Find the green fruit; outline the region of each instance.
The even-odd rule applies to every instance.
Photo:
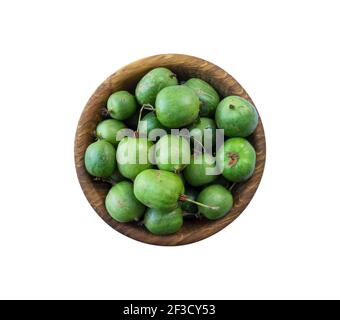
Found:
[[[224,129],[225,136],[232,137],[246,137],[255,131],[258,123],[258,114],[254,106],[250,102],[243,98],[238,96],[228,96],[222,100],[219,104],[217,108],[215,117],[216,119],[216,123],[219,128]]]
[[[139,129],[139,135],[143,137],[150,137],[148,136],[153,129],[160,129],[167,130],[159,121],[157,118],[155,113],[153,112],[149,112],[141,119],[141,123]]]
[[[110,177],[112,174],[116,166],[116,153],[115,149],[112,144],[104,140],[100,140],[89,145],[85,153],[85,165],[87,172],[93,176],[98,177]]]
[[[183,173],[186,180],[189,184],[195,187],[204,185],[210,183],[216,179],[218,175],[211,175],[206,172],[208,168],[215,168],[215,160],[210,154],[206,153],[204,154],[197,154],[192,156],[190,163],[185,169]]]
[[[241,182],[246,180],[251,177],[254,171],[256,163],[256,153],[253,147],[246,139],[242,138],[229,138],[221,147],[218,151],[216,157],[218,165],[223,172],[222,173],[224,177],[230,181],[235,182]]]
[[[136,178],[134,182],[134,193],[137,199],[145,205],[151,208],[157,209],[169,212],[175,210],[178,206],[178,201],[180,197],[184,192],[184,186],[182,181],[179,176],[174,173],[168,171],[149,169],[148,170],[142,171]]]
[[[99,123],[96,129],[96,134],[99,139],[102,139],[107,141],[111,143],[115,146],[118,146],[119,142],[116,138],[118,132],[122,129],[126,128],[125,124],[122,122],[118,120],[114,119],[108,119]]]
[[[175,86],[167,87],[160,91],[157,96],[155,105],[156,107],[156,114],[158,119],[165,127],[172,128],[179,128],[190,124],[195,121],[198,116],[199,112],[199,100],[197,96],[193,90],[186,86],[182,85],[177,85]]]
[[[123,176],[132,180],[141,172],[152,167],[149,156],[151,152],[151,148],[153,147],[153,143],[145,138],[124,137],[121,141],[118,146],[117,151],[117,156],[118,168],[120,172]]]
[[[149,208],[146,212],[144,219],[144,224],[147,229],[152,233],[158,235],[166,235],[175,233],[180,230],[183,224],[183,218],[182,211],[179,207],[170,212],[165,212],[161,210],[157,209]]]
[[[183,211],[191,213],[197,213],[198,211],[198,206],[195,204],[190,202],[184,201],[182,202],[181,203],[181,207]],[[185,194],[189,199],[193,200],[197,200],[197,199],[199,192],[195,189],[191,187],[185,187]]]
[[[217,207],[217,209],[212,209],[204,207],[199,207],[199,212],[207,218],[211,220],[215,220],[220,218],[224,216],[229,212],[233,205],[233,198],[231,193],[221,185],[212,185],[203,189],[200,193],[197,200],[202,203],[206,205]]]
[[[177,85],[178,81],[175,74],[167,68],[160,67],[152,70],[147,73],[138,83],[136,88],[135,93],[137,100],[141,105],[145,104],[149,104],[154,105],[156,98],[157,94],[164,88],[170,86]]]
[[[108,193],[105,201],[105,205],[107,210],[112,218],[119,222],[129,222],[134,220],[138,220],[143,214],[146,207],[135,198],[133,191],[133,183],[126,181],[122,181],[113,186]]]
[[[211,139],[211,146],[214,146],[216,142],[216,124],[214,120],[209,118],[203,117],[202,117],[195,121],[189,128],[191,138],[192,137],[202,143],[204,143],[205,139],[208,141]]]
[[[188,80],[185,84],[187,86],[194,90],[197,95],[198,96],[201,103],[200,108],[200,115],[203,116],[214,116],[216,108],[220,101],[219,95],[216,91],[211,85],[204,81],[200,79],[194,78]]]
[[[168,171],[177,172],[183,170],[190,160],[190,145],[188,141],[184,137],[175,135],[165,135],[158,141],[155,148],[156,150],[156,162],[159,169]]]
[[[136,112],[137,108],[137,104],[134,96],[128,92],[126,91],[119,91],[114,93],[109,97],[109,98],[107,102],[107,108],[109,113],[112,118],[119,120],[123,120],[127,119],[133,115]]]

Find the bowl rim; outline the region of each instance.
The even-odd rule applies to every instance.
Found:
[[[259,113],[259,123],[254,135],[259,143],[260,149],[256,148],[257,158],[254,175],[243,184],[245,185],[252,180],[252,184],[251,188],[244,188],[248,195],[239,208],[232,207],[233,215],[228,214],[219,220],[223,220],[223,223],[213,224],[213,228],[209,226],[207,233],[194,233],[189,237],[181,237],[181,239],[176,239],[176,234],[169,236],[157,236],[150,234],[146,231],[142,232],[133,232],[134,228],[129,224],[121,224],[113,220],[107,213],[103,214],[101,206],[102,206],[94,196],[89,187],[90,178],[86,171],[83,159],[83,155],[79,153],[83,126],[83,119],[92,107],[95,100],[105,88],[111,84],[113,78],[141,64],[146,64],[152,60],[157,61],[163,66],[173,59],[181,59],[185,61],[190,61],[194,63],[200,63],[213,69],[220,76],[224,76],[224,81],[229,81],[236,89],[240,91],[240,95],[250,101],[258,111],[252,100],[244,89],[228,72],[208,61],[191,55],[172,53],[174,54],[159,54],[143,58],[130,63],[119,69],[104,80],[96,89],[87,102],[80,116],[75,134],[74,147],[74,157],[75,165],[78,181],[85,196],[92,207],[101,218],[116,231],[130,238],[143,243],[160,246],[176,246],[194,243],[205,239],[215,234],[223,229],[238,218],[244,211],[254,196],[260,184],[264,172],[266,157],[266,142],[264,130],[261,118]],[[206,224],[212,222],[206,220]],[[260,154],[260,159],[257,155]]]

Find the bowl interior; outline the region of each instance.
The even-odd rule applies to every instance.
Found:
[[[101,109],[106,106],[107,99],[114,91],[127,90],[133,93],[136,85],[143,75],[153,68],[162,66],[170,69],[177,75],[180,80],[184,80],[195,77],[203,79],[212,85],[219,93],[222,98],[228,95],[238,95],[252,102],[249,96],[239,83],[224,70],[207,61],[192,56],[173,54],[168,54],[149,57],[132,63],[115,72],[100,85],[89,100],[80,118],[77,129],[75,143],[75,161],[78,178],[84,193],[91,205],[103,220],[116,230],[129,237],[146,243],[160,245],[179,245],[191,243],[204,239],[221,230],[239,216],[251,200],[261,180],[265,161],[265,138],[261,119],[256,130],[248,139],[253,145],[257,154],[257,160],[254,175],[247,181],[236,185],[233,190],[234,206],[227,216],[215,221],[203,220],[186,220],[181,230],[175,234],[167,236],[155,236],[146,231],[144,227],[139,226],[135,223],[118,223],[109,216],[105,208],[104,201],[110,186],[104,183],[95,182],[91,176],[87,174],[84,164],[84,154],[88,145],[94,141],[92,134],[101,118]]]

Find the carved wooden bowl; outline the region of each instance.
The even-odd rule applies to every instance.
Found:
[[[264,170],[266,153],[266,146],[263,126],[260,119],[256,131],[248,138],[256,150],[257,158],[254,175],[247,181],[236,185],[233,190],[234,205],[231,211],[225,217],[215,221],[210,221],[206,219],[185,221],[181,230],[175,234],[166,236],[157,236],[150,233],[144,228],[134,223],[118,223],[110,217],[105,208],[104,201],[110,185],[97,182],[86,172],[84,164],[84,154],[88,145],[93,142],[93,132],[101,118],[101,110],[106,104],[108,97],[114,92],[120,90],[127,90],[133,93],[137,83],[148,71],[156,67],[168,67],[182,80],[194,77],[200,78],[211,84],[219,93],[221,98],[230,95],[238,95],[252,102],[245,90],[234,78],[225,71],[212,63],[196,57],[179,54],[163,54],[145,58],[134,62],[118,70],[103,82],[92,95],[85,107],[79,121],[76,133],[74,150],[77,175],[84,194],[98,215],[108,224],[117,231],[133,239],[150,244],[170,246],[189,244],[206,238],[220,231],[236,219],[245,209],[254,195],[259,185]]]

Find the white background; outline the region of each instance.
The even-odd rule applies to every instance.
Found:
[[[340,268],[339,145],[340,25],[338,1],[167,1],[14,1],[0,1],[0,128],[2,140],[0,158],[0,298],[66,298],[143,299],[168,298],[215,299],[340,298]],[[265,127],[267,140],[267,161],[264,177],[255,197],[242,216],[227,228],[207,240],[181,247],[159,247],[142,244],[116,233],[96,215],[83,195],[76,177],[73,160],[73,143],[78,118],[90,95],[103,80],[117,69],[137,59],[159,53],[184,53],[204,58],[226,69],[244,86],[258,107]]]

